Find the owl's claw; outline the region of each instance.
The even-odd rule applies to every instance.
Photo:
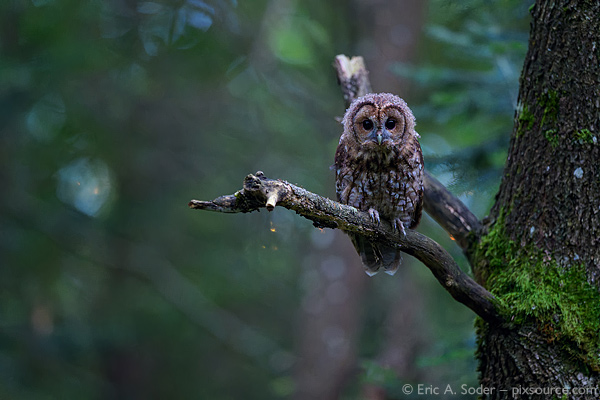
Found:
[[[378,211],[372,208],[371,207],[368,211],[369,214],[371,219],[373,222],[378,224],[380,223],[380,219]]]
[[[393,224],[393,226],[394,230],[399,231],[404,237],[406,236],[406,232],[404,224],[400,219],[394,219]]]

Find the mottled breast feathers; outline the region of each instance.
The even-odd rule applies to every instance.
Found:
[[[421,218],[423,197],[423,161],[421,149],[418,140],[419,136],[415,129],[415,118],[403,99],[388,93],[377,93],[364,96],[355,100],[346,111],[343,122],[344,129],[335,155],[336,189],[338,201],[353,206],[362,211],[367,211],[374,221],[387,220],[400,232],[416,227]],[[365,240],[361,235],[350,234],[353,243],[361,257],[366,271],[369,275],[373,275],[382,267],[390,274],[396,273],[401,261],[400,252],[396,248]]]

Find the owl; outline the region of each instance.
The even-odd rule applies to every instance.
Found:
[[[338,201],[368,213],[374,222],[379,223],[381,219],[388,220],[395,229],[405,234],[407,228],[416,228],[421,218],[423,198],[423,159],[418,134],[415,130],[415,118],[403,99],[388,93],[376,93],[357,98],[348,108],[342,122],[344,129],[335,154],[336,190]],[[359,234],[349,233],[352,242],[362,260],[366,273],[372,277],[382,266],[387,274],[393,275],[399,267],[402,256],[397,248],[368,240]]]

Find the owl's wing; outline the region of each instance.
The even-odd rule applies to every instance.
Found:
[[[348,234],[356,250],[360,256],[366,273],[370,276],[375,275],[382,266],[387,274],[394,275],[401,263],[402,259],[400,250],[395,247],[385,245],[367,240],[362,235],[352,234]]]
[[[413,200],[414,208],[414,213],[409,228],[413,229],[419,224],[422,214],[424,190],[423,183],[423,157],[420,145],[418,141],[414,141],[414,151],[412,155],[409,159],[409,164],[412,169],[412,175],[416,178],[412,180],[412,188],[415,196]]]

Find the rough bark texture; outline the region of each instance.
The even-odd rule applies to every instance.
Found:
[[[481,325],[479,331],[479,352],[481,380],[484,386],[508,389],[494,392],[489,399],[511,398],[512,391],[521,388],[587,388],[560,393],[520,392],[518,398],[574,398],[598,398],[600,356],[598,352],[600,252],[600,150],[598,143],[600,124],[600,4],[596,1],[537,1],[533,8],[529,48],[521,78],[519,101],[504,177],[490,217],[488,236],[483,238],[475,251],[479,256],[474,267],[481,282],[504,303],[516,327]]]

